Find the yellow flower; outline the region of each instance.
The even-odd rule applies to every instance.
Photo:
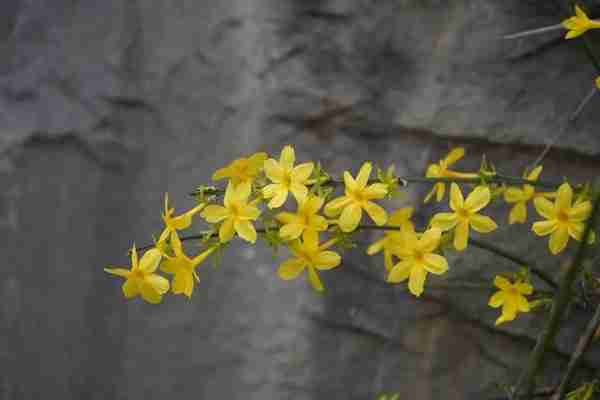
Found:
[[[420,238],[413,232],[407,231],[403,245],[398,250],[398,254],[402,260],[394,266],[388,274],[387,281],[393,283],[399,283],[409,278],[409,289],[412,294],[418,297],[422,294],[427,273],[432,273],[438,275],[444,274],[448,269],[448,263],[444,257],[433,252],[438,248],[441,237],[441,230],[435,228],[431,228],[422,234]]]
[[[281,153],[279,162],[273,159],[269,159],[265,161],[264,166],[265,174],[273,183],[265,186],[262,191],[264,198],[271,199],[267,206],[270,208],[277,208],[282,206],[287,199],[290,190],[298,202],[303,202],[309,192],[306,185],[314,167],[312,162],[300,164],[294,167],[295,159],[295,153],[293,148],[289,145],[284,147]]]
[[[242,158],[235,160],[227,166],[216,171],[211,178],[214,180],[219,180],[229,178],[232,183],[237,186],[240,183],[248,183],[252,184],[253,182],[259,174],[265,161],[268,157],[267,153],[261,152],[252,155],[247,158]]]
[[[527,202],[539,196],[551,197],[555,195],[552,193],[536,192],[534,186],[525,183],[522,188],[512,187],[507,188],[504,193],[504,198],[507,203],[515,203],[509,214],[509,224],[520,223],[525,223],[527,216]],[[542,170],[542,166],[538,166],[528,174],[523,175],[525,179],[536,182]]]
[[[472,173],[465,173],[449,170],[448,167],[464,157],[465,152],[464,148],[455,148],[443,159],[441,159],[438,163],[430,164],[426,172],[426,177],[431,178],[477,178],[479,175]],[[432,189],[425,198],[423,202],[428,203],[435,193],[436,196],[436,201],[440,202],[443,199],[445,191],[445,182],[436,182]]]
[[[572,39],[584,34],[587,30],[592,29],[596,29],[600,28],[600,22],[589,19],[585,13],[580,7],[576,5],[575,8],[575,15],[563,21],[562,22],[563,27],[569,31],[565,34],[565,39]]]
[[[308,278],[310,283],[315,290],[320,291],[325,290],[316,270],[328,270],[337,267],[341,261],[340,255],[332,251],[326,251],[334,242],[333,240],[319,246],[319,239],[318,235],[307,235],[304,240],[298,239],[290,244],[290,249],[294,257],[283,262],[278,269],[278,274],[281,279],[290,280],[297,278],[306,268],[308,271]]]
[[[533,293],[533,287],[529,284],[519,280],[513,284],[507,279],[497,275],[494,280],[494,284],[499,290],[489,300],[488,305],[494,308],[502,307],[502,313],[495,323],[497,325],[506,322],[514,320],[518,312],[530,312],[530,304],[524,295],[529,295]]]
[[[542,197],[534,198],[534,204],[536,211],[547,221],[540,221],[533,224],[532,229],[537,235],[542,236],[550,235],[549,246],[551,253],[555,255],[563,251],[567,244],[570,236],[577,241],[581,241],[585,226],[584,222],[590,215],[592,206],[590,201],[582,201],[572,204],[573,196],[573,191],[568,183],[563,183],[559,188],[557,192],[554,204],[547,199]],[[593,231],[589,241],[592,242],[594,238]]]
[[[600,89],[600,76],[598,76],[595,80],[595,84],[597,89]]]
[[[296,213],[282,212],[276,215],[276,219],[284,225],[279,230],[280,237],[286,240],[293,240],[298,238],[303,234],[306,241],[306,235],[313,234],[317,234],[317,232],[326,230],[328,226],[328,221],[324,217],[317,214],[323,204],[324,199],[310,194],[304,201],[300,202]]]
[[[173,216],[174,208],[169,208],[169,204],[168,193],[166,193],[164,203],[164,213],[162,217],[165,227],[158,240],[157,245],[162,250],[164,250],[164,245],[169,234],[178,232],[177,231],[189,228],[192,222],[192,217],[199,212],[205,207],[205,204],[203,203],[180,215],[175,217]]]
[[[181,242],[177,234],[173,233],[171,236],[171,246],[174,252],[174,257],[167,256],[161,265],[161,270],[167,273],[174,275],[171,285],[172,292],[175,294],[183,294],[190,298],[194,288],[194,280],[199,283],[199,278],[195,268],[206,259],[215,249],[215,247],[206,250],[195,257],[190,259],[183,251]]]
[[[122,291],[126,298],[131,298],[141,294],[142,298],[149,303],[158,304],[162,299],[162,295],[169,290],[169,283],[167,279],[155,273],[161,260],[161,255],[160,251],[154,248],[145,252],[138,264],[138,256],[135,244],[131,250],[131,270],[122,267],[108,268],[103,269],[108,273],[122,277],[126,279],[122,287]]]
[[[218,223],[222,221],[219,231],[219,238],[222,243],[229,242],[236,232],[242,239],[254,244],[258,236],[251,221],[256,220],[261,213],[259,209],[253,205],[248,203],[248,199],[251,193],[251,186],[248,182],[242,183],[235,187],[229,181],[224,198],[224,206],[214,205],[207,206],[201,214],[209,223]]]
[[[387,271],[390,271],[393,266],[393,261],[392,257],[394,253],[393,249],[402,245],[403,237],[403,232],[407,230],[414,231],[414,226],[410,220],[414,210],[412,207],[405,207],[397,210],[391,214],[388,221],[388,225],[401,228],[401,230],[391,230],[385,231],[384,236],[369,246],[367,250],[367,254],[372,256],[383,250],[384,258],[384,264]]]
[[[469,236],[469,228],[481,233],[488,233],[497,229],[497,225],[491,218],[477,213],[486,206],[487,206],[491,199],[491,194],[488,186],[478,186],[469,194],[465,201],[459,187],[456,183],[452,183],[450,193],[450,208],[455,212],[451,213],[439,213],[434,216],[431,222],[431,225],[445,231],[455,228],[454,235],[454,246],[456,250],[461,251],[465,249],[467,245]]]
[[[345,195],[337,198],[328,203],[325,207],[325,214],[330,217],[340,215],[338,223],[342,231],[346,232],[350,232],[355,230],[359,224],[362,217],[362,210],[364,209],[374,222],[380,226],[385,224],[387,220],[387,212],[380,206],[371,201],[371,200],[384,198],[388,191],[387,185],[381,183],[377,183],[367,186],[372,167],[368,162],[363,164],[355,180],[348,171],[344,171]]]

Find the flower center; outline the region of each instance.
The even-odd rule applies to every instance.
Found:
[[[459,218],[460,219],[465,220],[463,219],[467,219],[470,217],[470,213],[468,210],[464,209],[460,209],[456,211],[456,213]]]
[[[231,204],[229,208],[230,213],[234,218],[239,216],[239,207],[235,204]]]
[[[424,254],[423,252],[419,250],[415,250],[413,254],[414,254],[414,258],[416,262],[420,263],[424,263]]]
[[[349,193],[349,197],[354,201],[360,203],[364,202],[366,199],[363,194],[362,191],[354,191]]]
[[[556,215],[557,220],[561,222],[568,222],[568,215],[565,210],[559,210]]]
[[[288,188],[291,186],[291,180],[292,182],[291,175],[289,172],[284,172],[281,184]]]
[[[132,271],[132,276],[135,278],[141,279],[144,278],[144,273],[140,269],[136,269]]]

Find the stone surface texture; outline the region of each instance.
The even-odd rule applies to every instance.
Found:
[[[477,168],[483,152],[503,170],[516,175],[535,160],[547,143],[554,143],[544,162],[546,178],[568,176],[579,183],[597,175],[600,151],[598,97],[592,100],[574,124],[566,124],[570,114],[592,88],[597,72],[580,41],[562,41],[558,32],[512,41],[501,40],[503,34],[556,23],[566,16],[563,2],[525,0],[221,0],[4,0],[0,6],[0,235],[4,238],[4,265],[0,280],[0,399],[338,399],[374,399],[383,392],[420,400],[493,398],[503,394],[496,384],[513,383],[543,322],[544,313],[529,315],[496,331],[492,326],[497,314],[485,305],[491,290],[429,289],[417,300],[403,287],[385,285],[382,259],[365,257],[364,247],[379,234],[360,234],[361,246],[345,253],[342,268],[322,274],[328,291],[319,297],[302,280],[283,282],[275,274],[278,263],[268,248],[234,243],[217,269],[207,265],[191,301],[169,296],[159,307],[122,299],[119,282],[101,271],[106,266],[127,263],[126,251],[133,241],[142,246],[161,229],[162,196],[168,191],[178,210],[194,205],[187,193],[232,159],[261,149],[276,154],[284,144],[294,144],[299,158],[318,160],[330,171],[357,170],[363,159],[395,164],[400,174],[415,176],[457,144],[468,148],[464,168]],[[560,258],[550,257],[545,242],[528,233],[529,226],[509,227],[505,224],[488,239],[511,251],[520,252],[556,277],[574,251]],[[489,282],[495,273],[515,268],[507,261],[474,248],[450,257],[451,273],[427,283]],[[572,328],[560,332],[558,351],[547,363],[546,384],[554,383],[590,313],[574,310]],[[438,206],[419,206],[428,186],[411,185],[402,199],[387,202],[390,207],[419,205],[416,220],[421,226]],[[589,45],[600,49],[599,33],[589,32]],[[598,349],[587,358],[588,365],[600,366]],[[507,211],[498,207],[489,212],[505,222]],[[587,1],[591,11],[600,11],[600,1]]]

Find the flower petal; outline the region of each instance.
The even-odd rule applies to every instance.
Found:
[[[509,224],[520,223],[525,223],[527,216],[527,207],[525,202],[517,202],[512,208],[509,214]]]
[[[238,220],[240,219],[234,221],[234,228],[235,230],[241,238],[249,242],[255,244],[257,237],[257,233],[252,223],[246,220]]]
[[[551,234],[549,244],[549,248],[552,254],[557,255],[564,250],[568,242],[569,236],[567,227],[563,225],[559,225],[555,231]]]
[[[250,182],[242,182],[236,186],[235,193],[235,198],[239,201],[245,203],[250,195],[251,193],[252,188]]]
[[[362,217],[362,208],[357,204],[350,204],[344,209],[339,219],[339,225],[342,231],[347,232],[351,232],[355,230],[359,224]]]
[[[459,187],[454,181],[451,185],[450,192],[450,208],[455,211],[463,208],[464,204],[464,199],[461,191]]]
[[[375,199],[380,199],[384,198],[387,194],[389,190],[388,185],[381,183],[375,183],[370,185],[364,189],[362,193],[365,198],[370,200]]]
[[[436,184],[436,200],[437,202],[441,202],[443,199],[445,191],[445,183],[441,182]],[[462,197],[462,192],[461,195]]]
[[[162,257],[161,253],[158,249],[154,248],[147,251],[142,257],[139,264],[139,269],[147,273],[153,273],[157,269],[159,264]]]
[[[291,170],[292,169],[295,162],[295,152],[292,146],[288,145],[286,145],[283,149],[280,155],[280,165],[285,169]]]
[[[231,203],[236,200],[235,199],[235,188],[232,182],[230,181],[229,181],[226,189],[223,201],[224,207],[229,208]]]
[[[345,207],[352,201],[350,197],[345,196],[341,196],[334,199],[326,204],[324,211],[325,215],[329,217],[333,217],[339,215],[344,207]]]
[[[514,187],[508,187],[504,192],[504,198],[506,202],[511,203],[520,202],[526,200],[525,195],[522,189]]]
[[[298,220],[298,219],[297,215],[289,212],[279,212],[275,217],[276,220],[282,224],[287,224],[292,223]]]
[[[358,185],[352,176],[349,171],[344,171],[343,177],[344,179],[345,187],[346,191],[355,191],[358,187]]]
[[[123,283],[122,287],[122,291],[124,295],[127,299],[129,299],[136,296],[140,294],[139,285],[139,279],[128,279]]]
[[[585,201],[578,204],[569,209],[567,213],[569,221],[574,222],[581,222],[589,218],[592,209],[592,205],[590,201]]]
[[[469,217],[469,223],[471,228],[476,231],[480,233],[488,233],[494,231],[499,227],[497,225],[490,217],[479,214],[474,214]]]
[[[303,203],[306,199],[308,195],[308,191],[307,187],[301,184],[296,182],[292,182],[290,186],[290,190],[297,201],[299,203]]]
[[[419,240],[417,245],[420,250],[427,253],[430,253],[436,250],[439,245],[441,237],[441,230],[434,227],[424,232]]]
[[[534,206],[539,215],[546,219],[554,219],[556,214],[555,207],[553,203],[547,199],[543,197],[535,197],[534,200]]]
[[[440,228],[442,231],[447,231],[453,228],[457,225],[458,221],[457,215],[454,213],[436,213],[430,223],[432,227]]]
[[[227,167],[216,170],[212,176],[212,180],[216,181],[219,180],[229,177],[232,175],[230,167]]]
[[[130,274],[130,270],[123,268],[104,268],[104,271],[111,274],[125,278],[128,278]]]
[[[468,210],[473,213],[475,213],[479,211],[489,204],[491,197],[491,193],[489,187],[485,186],[477,186],[467,197],[464,204],[464,208]]]
[[[378,240],[370,245],[367,250],[367,254],[371,256],[376,254],[383,250],[385,242],[387,241],[385,237],[383,238]]]
[[[194,280],[191,271],[181,271],[180,273],[176,274],[173,280],[172,287],[172,292],[175,294],[183,294],[190,298],[192,294],[194,285]]]
[[[269,201],[268,206],[268,207],[272,209],[281,207],[285,202],[287,200],[288,194],[288,189],[286,188],[282,185],[277,185],[279,186],[276,191],[274,197]]]
[[[324,291],[324,288],[322,283],[317,272],[316,271],[314,267],[309,266],[308,269],[308,278],[311,285],[316,291],[320,292]]]
[[[397,210],[392,213],[389,218],[388,224],[392,226],[400,226],[406,222],[410,220],[414,211],[414,207],[405,207]]]
[[[322,231],[327,229],[329,224],[326,218],[323,217],[318,215],[312,215],[308,220],[308,227],[309,227],[314,230],[318,231]]]
[[[533,169],[526,177],[527,180],[533,181],[537,181],[542,171],[543,167],[543,166],[540,165]]]
[[[444,274],[448,269],[448,265],[447,260],[442,256],[437,254],[429,253],[424,255],[425,264],[424,269],[428,272],[438,275]]]
[[[328,270],[337,267],[341,262],[341,258],[339,254],[335,252],[331,251],[323,251],[318,253],[313,259],[314,265],[318,270]]]
[[[398,283],[403,281],[407,279],[410,275],[411,270],[414,264],[412,261],[401,261],[392,267],[387,278],[387,282],[394,283]]]
[[[302,211],[308,214],[314,214],[318,212],[323,205],[324,201],[324,199],[314,195],[310,195],[302,205],[301,207]]]
[[[361,167],[358,174],[356,178],[356,183],[359,189],[360,188],[365,188],[368,183],[368,180],[370,176],[372,170],[372,166],[370,162],[365,162]]]
[[[261,212],[257,207],[249,205],[243,205],[239,207],[239,211],[238,218],[242,219],[243,220],[255,220],[260,216]]]
[[[533,293],[533,287],[529,284],[525,282],[516,282],[514,286],[519,292],[525,295],[529,295]]]
[[[140,281],[139,287],[142,298],[147,302],[152,304],[156,304],[160,303],[162,299],[162,295],[157,291],[155,289],[149,282]],[[167,283],[168,285],[168,280]]]
[[[563,210],[567,211],[571,208],[573,193],[571,186],[567,183],[563,183],[559,188],[557,192],[557,196],[555,200],[555,210]]]
[[[415,265],[411,270],[409,280],[409,289],[412,294],[418,297],[421,295],[424,289],[424,285],[427,273],[422,267]]]
[[[382,207],[371,201],[367,201],[364,205],[365,210],[369,216],[378,226],[385,225],[387,219],[387,215],[386,211]]]
[[[312,162],[309,162],[298,165],[294,167],[291,173],[291,180],[296,182],[303,183],[308,180],[313,171],[314,165]]]
[[[496,276],[494,279],[494,285],[498,288],[504,291],[509,291],[512,287],[512,286],[511,282],[507,279],[501,276]]]
[[[279,235],[282,239],[287,240],[293,240],[299,238],[302,234],[305,228],[303,225],[296,223],[289,223],[281,227],[279,231]]]
[[[221,243],[225,243],[231,240],[233,237],[235,233],[234,225],[233,220],[232,218],[229,218],[224,221],[220,227],[219,232],[219,238]]]
[[[278,274],[281,279],[286,280],[291,280],[297,278],[299,274],[303,271],[306,265],[305,262],[298,258],[291,258],[281,263],[278,269]]]
[[[276,160],[272,159],[267,159],[264,163],[263,167],[265,174],[269,180],[275,183],[282,183],[285,173],[284,169],[279,164]]]
[[[488,302],[489,307],[497,308],[501,306],[504,302],[505,299],[504,294],[502,291],[498,291],[492,295]]]
[[[518,311],[523,312],[529,312],[530,310],[530,305],[526,298],[522,296],[518,296],[517,299],[517,307]]]
[[[209,205],[202,211],[201,216],[209,223],[217,223],[223,220],[229,216],[229,211],[227,208],[217,205]]]
[[[581,241],[584,232],[585,226],[583,222],[575,222],[571,223],[568,223],[567,228],[567,229],[569,236],[578,241]]]
[[[469,225],[468,221],[461,221],[456,225],[454,233],[454,246],[457,251],[463,251],[467,246],[469,235]]]
[[[459,148],[454,148],[443,160],[446,166],[449,166],[455,163],[459,160],[463,158],[465,153],[465,149],[461,147],[457,147]]]
[[[502,312],[500,317],[496,321],[496,325],[506,322],[514,320],[516,316],[517,310],[517,304],[511,299],[505,299],[505,301],[502,308]]]
[[[535,222],[532,226],[532,230],[539,236],[544,236],[548,235],[552,233],[557,229],[558,225],[556,221],[555,220],[551,220],[549,221],[543,221]]]

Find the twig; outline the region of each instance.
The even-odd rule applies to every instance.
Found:
[[[579,363],[592,340],[597,329],[600,323],[600,305],[598,305],[594,314],[590,320],[583,334],[580,338],[568,364],[567,370],[564,375],[557,392],[553,395],[552,400],[562,400],[566,393],[571,379]]]
[[[516,33],[505,35],[504,34],[503,39],[508,40],[515,39],[528,36],[533,35],[544,33],[560,29],[564,29],[562,24],[558,24],[534,29],[522,31]]]
[[[558,288],[558,285],[547,273],[535,266],[535,264],[503,249],[493,244],[481,241],[477,239],[469,238],[469,243],[476,247],[492,252],[513,262],[517,264],[522,266],[526,266],[530,269],[532,273],[536,275],[554,289]]]
[[[583,235],[574,260],[570,265],[560,283],[559,290],[556,292],[552,307],[551,312],[543,331],[539,336],[536,344],[530,355],[529,361],[526,368],[522,373],[513,392],[512,399],[518,399],[521,391],[524,389],[525,398],[529,398],[534,389],[535,380],[543,365],[544,358],[547,352],[552,346],[560,327],[560,323],[564,313],[572,297],[572,286],[579,274],[586,250],[587,239],[592,231],[592,226],[600,207],[600,196],[596,194],[591,215],[587,222]]]

